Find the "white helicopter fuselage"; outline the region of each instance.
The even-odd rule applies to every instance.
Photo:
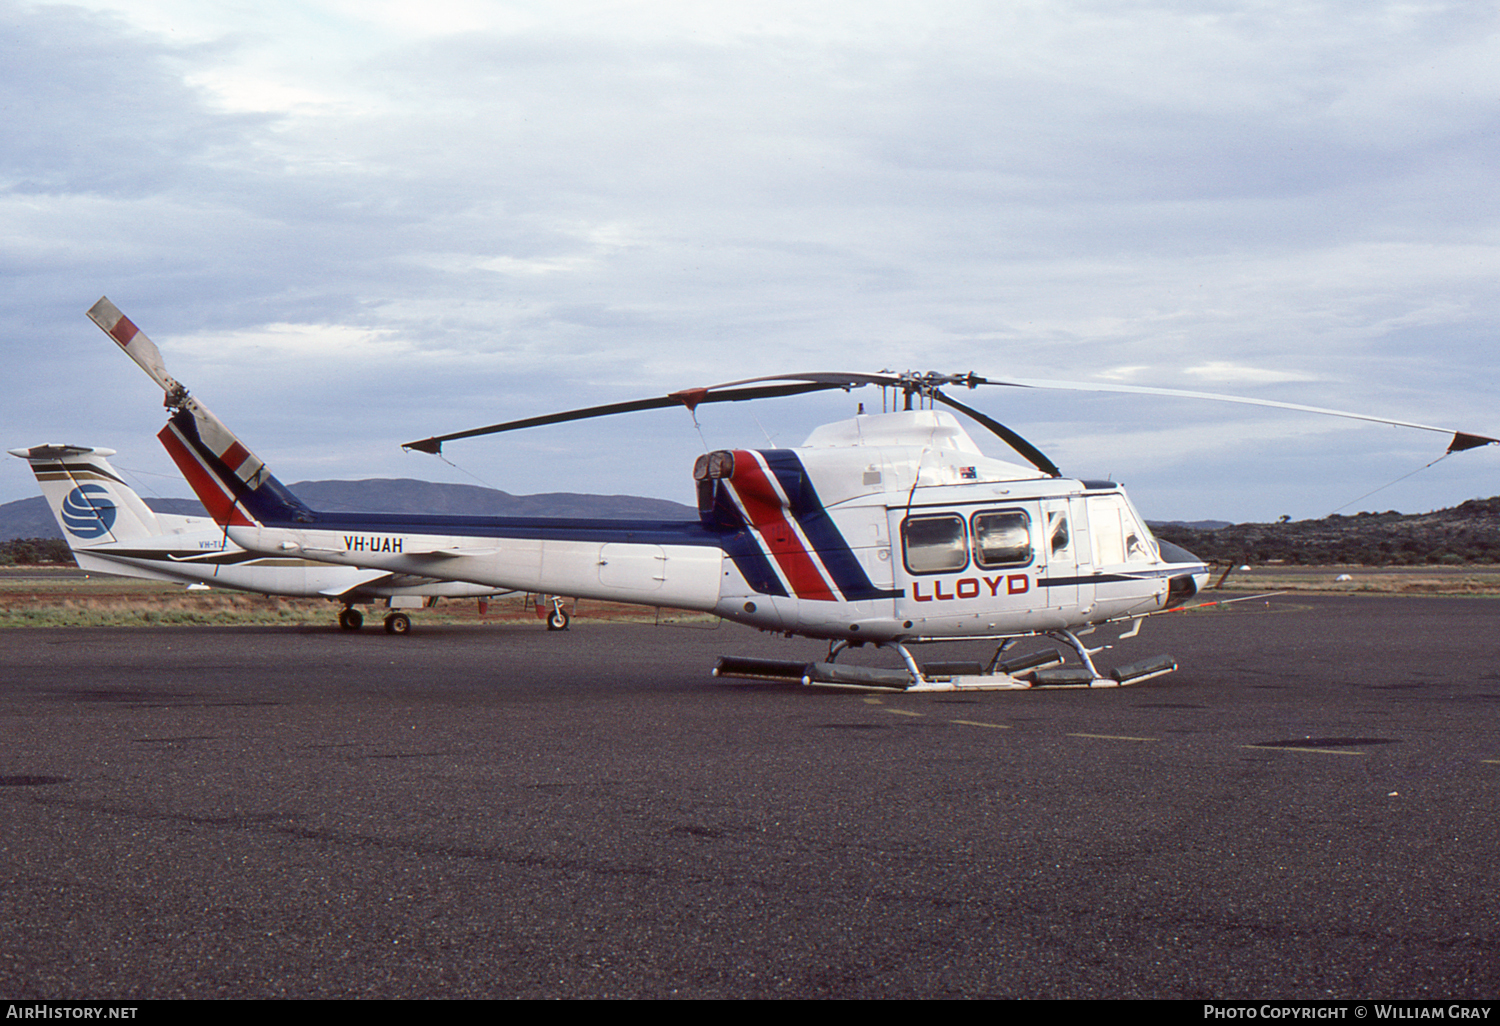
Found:
[[[229,527],[230,538],[247,549],[504,588],[702,611],[760,628],[811,637],[877,642],[1013,636],[1067,629],[1152,613],[1193,595],[1206,580],[1206,566],[1187,554],[1168,562],[1118,485],[1055,478],[984,455],[951,414],[932,410],[861,416],[819,429],[797,449],[718,451],[698,459],[699,523],[672,524],[582,521],[469,520],[472,531],[453,530],[441,518],[337,517],[337,523],[251,523]]]

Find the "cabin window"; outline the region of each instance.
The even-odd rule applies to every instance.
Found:
[[[1060,511],[1052,511],[1047,514],[1050,531],[1050,551],[1053,558],[1065,556],[1071,543],[1071,537],[1067,515]]]
[[[1104,566],[1132,562],[1152,562],[1156,557],[1154,541],[1140,523],[1133,511],[1122,495],[1108,495],[1089,498],[1089,522],[1094,541],[1096,565]]]
[[[1029,564],[1032,559],[1032,547],[1029,517],[1022,511],[986,511],[975,514],[972,519],[972,526],[975,560],[979,566],[985,569]]]
[[[913,573],[951,572],[963,569],[968,563],[965,524],[962,517],[951,514],[908,517],[901,526],[906,568]]]

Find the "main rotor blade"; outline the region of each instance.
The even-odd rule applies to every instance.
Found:
[[[710,386],[710,390],[770,381],[815,382],[830,387],[849,389],[870,384],[899,387],[912,376],[886,372],[869,373],[851,372],[809,372],[771,375],[733,381]],[[942,376],[945,380],[939,383],[953,383],[947,380],[948,376]]]
[[[932,398],[962,412],[987,428],[1040,470],[1052,477],[1061,477],[1061,472],[1053,462],[1019,434],[981,412],[957,401],[940,391],[934,390],[930,394]]]
[[[440,453],[442,444],[449,441],[546,425],[646,410],[684,406],[690,410],[707,403],[732,402],[792,395],[847,387],[844,383],[808,382],[804,383],[734,389],[720,392],[713,391],[724,386],[685,390],[660,397],[595,406],[517,420],[433,437],[403,444],[403,448],[435,454]]]
[[[993,379],[971,376],[968,381],[969,387],[980,385],[1027,388],[1108,392],[1209,400],[1283,409],[1430,431],[1452,435],[1447,452],[1452,453],[1499,442],[1498,439],[1447,428],[1381,417],[1368,414],[1269,400],[1214,393],[1141,386],[1015,378]]]
[[[588,408],[498,424],[407,443],[404,448],[436,453],[445,441],[560,422],[672,406],[680,403],[691,410],[701,403],[738,401],[832,389],[848,390],[868,385],[902,389],[906,394],[924,394],[963,412],[982,424],[1044,472],[1058,477],[1060,473],[1046,456],[1009,428],[940,392],[939,386],[962,386],[972,389],[981,385],[1005,387],[1121,393],[1219,401],[1325,415],[1430,431],[1451,435],[1447,452],[1451,453],[1500,442],[1497,438],[1446,428],[1349,411],[1217,393],[1129,385],[1018,378],[990,379],[973,374],[899,373],[884,371],[875,373],[823,372],[770,375],[677,392],[663,397]],[[763,382],[792,382],[780,385],[759,385]]]

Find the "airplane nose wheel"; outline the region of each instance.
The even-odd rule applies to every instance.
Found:
[[[569,627],[569,613],[560,607],[556,607],[548,614],[546,621],[548,631],[565,630]]]
[[[383,625],[387,634],[405,634],[410,632],[412,624],[409,617],[403,613],[393,613],[386,617]]]
[[[341,629],[353,631],[361,629],[363,622],[363,616],[359,611],[352,608],[346,608],[339,613],[338,622]]]

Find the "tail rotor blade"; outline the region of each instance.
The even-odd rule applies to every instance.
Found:
[[[88,317],[116,342],[170,397],[185,394],[185,389],[168,374],[159,350],[147,336],[106,297],[102,297],[87,312]]]

